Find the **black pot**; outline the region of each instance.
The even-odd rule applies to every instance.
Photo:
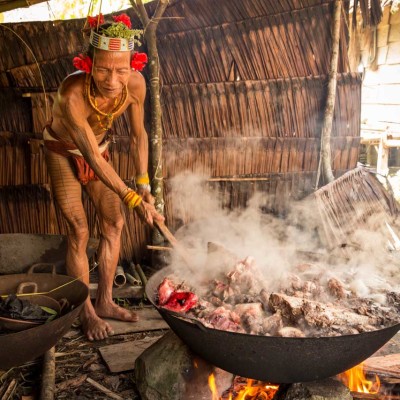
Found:
[[[271,337],[230,332],[206,327],[198,321],[170,311],[157,306],[156,301],[157,288],[164,278],[173,273],[172,269],[166,268],[151,276],[146,286],[146,295],[172,329],[191,350],[210,363],[220,368],[240,376],[272,383],[290,383],[312,381],[334,376],[359,364],[373,354],[395,335],[400,328],[400,324],[374,331],[357,334],[331,337],[288,338],[282,337]]]

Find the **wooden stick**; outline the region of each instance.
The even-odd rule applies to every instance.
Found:
[[[151,250],[160,251],[172,251],[173,249],[174,248],[163,246],[158,246],[150,245],[146,245],[147,249]]]
[[[2,397],[1,400],[8,400],[10,398],[16,387],[17,382],[16,379],[13,379],[10,383],[6,391]]]
[[[177,240],[164,223],[165,222],[154,221],[154,223],[159,230],[172,246],[177,252],[182,259],[187,265],[190,269],[192,264],[190,260],[190,258],[186,250]]]
[[[60,383],[56,385],[56,392],[64,391],[65,390],[82,385],[83,383],[87,378],[87,374],[85,374],[75,378],[69,379]]]
[[[85,380],[97,389],[105,394],[111,398],[117,400],[124,400],[123,398],[110,390],[92,379],[89,377]]]
[[[55,391],[55,347],[53,347],[45,353],[43,361],[42,380],[41,393],[40,398],[43,400],[53,400]]]

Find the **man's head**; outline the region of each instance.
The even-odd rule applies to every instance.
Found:
[[[86,55],[81,55],[73,60],[75,67],[93,76],[96,86],[102,95],[109,98],[116,97],[127,83],[130,75],[131,69],[141,71],[147,62],[147,58],[146,54],[136,52],[132,54],[135,42],[139,43],[137,37],[142,34],[142,30],[131,29],[131,23],[130,19],[126,14],[122,14],[112,17],[113,21],[105,23],[103,15],[101,14],[95,17],[88,17],[87,22],[90,28],[84,29],[90,36],[89,43],[89,49]]]
[[[123,88],[127,85],[131,72],[131,56],[130,52],[124,51],[110,51],[95,49],[94,52],[94,57],[92,71],[92,76],[96,86],[101,95],[108,98],[115,98],[121,93]]]

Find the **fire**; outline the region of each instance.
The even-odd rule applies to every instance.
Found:
[[[235,383],[238,379],[235,379],[234,388],[228,396],[220,398],[218,394],[214,376],[212,373],[209,377],[209,386],[212,393],[212,400],[272,400],[279,387],[278,385],[271,385],[267,383],[264,383],[250,379],[246,379],[239,383]]]
[[[212,393],[212,400],[220,400],[218,394],[217,388],[216,386],[214,374],[211,373],[209,376],[208,381],[209,387]]]
[[[380,387],[380,381],[379,377],[375,374],[375,382],[371,381],[367,379],[364,372],[363,363],[362,363],[338,375],[338,377],[351,391],[361,393],[378,394]]]

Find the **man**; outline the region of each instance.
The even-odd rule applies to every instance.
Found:
[[[140,56],[131,60],[131,53],[137,31],[131,30],[129,17],[123,14],[114,18],[113,23],[103,24],[102,16],[87,18],[91,26],[89,55],[74,60],[74,64],[85,72],[77,72],[70,75],[60,85],[53,108],[53,119],[44,130],[46,159],[55,198],[68,224],[68,246],[66,261],[68,274],[89,283],[89,270],[86,248],[89,237],[88,225],[81,199],[82,187],[87,192],[96,209],[101,233],[98,255],[99,286],[94,307],[88,297],[80,316],[83,330],[89,340],[100,340],[112,333],[111,327],[102,317],[112,318],[125,321],[137,321],[137,315],[116,305],[112,299],[112,286],[120,249],[120,237],[123,225],[123,221],[120,209],[122,200],[126,206],[139,210],[146,222],[152,225],[153,219],[164,220],[154,209],[154,200],[151,195],[147,171],[148,165],[148,139],[144,127],[144,103],[146,88],[144,77],[130,66],[140,65]],[[107,133],[114,119],[120,116],[126,109],[128,113],[130,124],[131,151],[136,150],[135,164],[137,192],[127,187],[108,162]]]

